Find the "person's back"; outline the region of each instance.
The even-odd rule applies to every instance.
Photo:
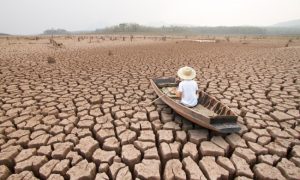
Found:
[[[185,66],[185,67],[180,68],[177,73],[178,77],[180,77],[181,80],[182,78],[182,82],[179,83],[179,86],[177,90],[177,96],[181,98],[181,103],[186,106],[191,107],[196,106],[198,102],[198,87],[196,81],[192,80],[196,77],[196,72],[193,68]]]
[[[197,96],[198,87],[196,81],[192,80],[185,80],[181,82],[180,82],[178,87],[178,91],[181,93],[181,103],[184,105],[191,107],[196,106],[198,102],[198,94]]]

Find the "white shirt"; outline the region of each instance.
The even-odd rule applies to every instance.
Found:
[[[196,105],[197,105],[198,101],[198,96],[196,94],[197,89],[198,91],[198,87],[196,81],[192,80],[183,80],[183,81],[179,83],[178,91],[182,93],[181,98],[181,103],[187,106],[191,106],[192,107]]]

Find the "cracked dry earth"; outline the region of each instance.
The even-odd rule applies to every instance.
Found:
[[[282,48],[275,44],[267,44],[215,43],[217,44],[172,41],[162,42],[157,41],[125,43],[119,41],[106,47],[104,43],[79,45],[85,43],[68,40],[64,48],[54,50],[44,44],[28,44],[25,40],[20,44],[8,44],[2,39],[0,57],[0,179],[131,179],[300,179],[300,117],[299,113],[300,93],[300,49],[296,47]],[[231,134],[218,134],[193,124],[177,115],[165,104],[158,102],[141,110],[137,104],[149,102],[157,97],[150,86],[149,79],[162,76],[174,76],[178,68],[188,64],[196,69],[199,87],[228,105],[239,115],[238,120],[242,128],[240,132]],[[56,58],[56,63],[49,64],[46,59],[50,56]]]

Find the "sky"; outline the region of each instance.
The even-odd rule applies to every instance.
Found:
[[[122,23],[135,23],[154,26],[169,25],[208,26],[237,26],[241,25],[262,26],[266,26],[285,21],[300,19],[300,0],[0,0],[0,33],[17,34],[22,34],[26,35],[42,33],[44,30],[54,28],[62,28],[70,31],[87,30],[93,30]]]

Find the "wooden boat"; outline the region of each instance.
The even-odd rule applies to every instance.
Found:
[[[237,115],[228,107],[216,99],[206,93],[202,91],[199,92],[199,96],[198,105],[192,108],[187,107],[181,104],[179,99],[177,98],[168,91],[168,88],[172,88],[177,87],[178,83],[176,82],[175,78],[158,78],[150,80],[152,86],[157,95],[162,98],[160,99],[169,106],[176,112],[185,118],[200,126],[210,129],[217,132],[224,133],[230,133],[239,131],[240,127],[237,123]]]

